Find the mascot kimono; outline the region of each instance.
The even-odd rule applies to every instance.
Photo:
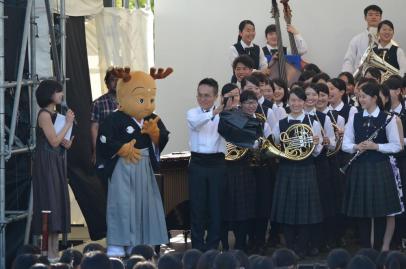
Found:
[[[98,168],[104,170],[105,177],[109,179],[107,205],[107,255],[118,257],[130,254],[132,248],[138,244],[158,245],[168,242],[167,231],[161,197],[154,174],[158,167],[159,161],[159,155],[167,143],[169,133],[159,117],[152,113],[155,109],[156,84],[154,79],[161,79],[172,73],[172,69],[160,70],[151,69],[150,75],[140,71],[130,72],[130,68],[113,70],[118,79],[117,91],[118,110],[108,116],[99,129],[97,145],[98,162]]]

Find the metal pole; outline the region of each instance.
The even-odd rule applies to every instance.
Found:
[[[62,82],[64,95],[64,99],[66,103],[67,98],[66,85],[66,19],[65,4],[65,0],[60,0],[60,36],[61,40],[60,41],[61,47],[60,56],[61,64],[61,68],[60,68],[63,80]],[[65,149],[64,156],[65,174],[67,177],[67,152]],[[67,234],[63,232],[62,239],[62,243],[65,247],[67,244]]]
[[[0,92],[0,226],[0,268],[5,268],[5,258],[6,254],[5,249],[5,230],[3,226],[6,222],[5,221],[5,155],[6,151],[5,144],[5,97],[4,99],[5,92],[5,88],[0,87]],[[4,71],[4,56],[5,58],[4,49],[4,2],[0,0],[0,84],[4,83],[5,76]]]
[[[13,111],[11,119],[10,135],[9,136],[8,147],[11,149],[13,145],[17,119],[17,113],[18,111],[20,98],[23,70],[25,60],[27,45],[29,29],[30,29],[30,20],[32,4],[33,0],[28,0],[27,3],[25,18],[24,28],[22,40],[22,45],[21,47],[19,63],[17,77],[17,85],[15,94],[14,99]]]

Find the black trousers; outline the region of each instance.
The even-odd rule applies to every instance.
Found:
[[[225,185],[225,165],[224,154],[201,154],[192,152],[191,160],[190,161],[188,171],[189,192],[191,211],[191,231],[192,247],[204,251],[217,248],[220,240],[221,234],[222,218],[221,214],[222,202],[222,195]],[[205,239],[205,232],[207,229],[207,236]]]

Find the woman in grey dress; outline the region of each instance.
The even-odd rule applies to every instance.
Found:
[[[33,189],[33,210],[32,229],[34,234],[41,234],[42,226],[42,222],[41,211],[50,211],[48,222],[48,230],[49,234],[48,243],[48,259],[53,260],[58,259],[58,233],[66,233],[70,232],[70,211],[68,185],[65,167],[64,150],[70,148],[72,141],[64,138],[69,129],[72,127],[75,116],[71,110],[67,110],[64,127],[56,134],[54,124],[57,114],[55,111],[55,105],[61,104],[63,96],[62,87],[58,82],[50,80],[44,80],[38,87],[36,93],[37,102],[41,109],[38,114],[36,134],[37,134],[37,143],[34,158],[32,179]]]

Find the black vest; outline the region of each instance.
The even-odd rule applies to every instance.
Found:
[[[318,121],[321,126],[322,130],[324,129],[326,118],[327,115],[319,111],[316,111],[317,118],[315,115],[312,115],[312,117],[314,121]],[[325,157],[326,157],[327,149],[326,147],[323,147],[323,149],[321,153],[315,158],[317,159],[321,159]],[[321,136],[320,140],[324,139]]]
[[[254,69],[258,69],[259,71],[260,57],[260,47],[257,45],[253,44],[253,47],[244,49],[239,41],[238,43],[234,44],[234,46],[240,56],[243,55],[248,55],[253,59],[254,63]]]
[[[353,125],[354,129],[354,143],[358,144],[368,139],[373,133],[377,129],[384,125],[388,115],[385,112],[381,111],[376,118],[372,117],[363,117],[363,112],[359,112],[354,115],[354,121]],[[368,161],[380,161],[388,159],[388,156],[378,151],[372,150],[367,150],[367,151],[360,155],[360,157],[356,160],[361,162]],[[388,143],[388,141],[385,129],[384,129],[379,132],[377,137],[372,142],[379,144]]]
[[[280,161],[281,164],[296,164],[305,165],[314,164],[314,159],[312,154],[308,158],[300,161],[295,161],[282,158]],[[280,133],[285,132],[291,126],[301,122],[296,122],[288,121],[288,117],[285,118],[279,121],[279,125]],[[301,123],[310,126],[312,126],[314,121],[313,117],[309,117],[306,114],[304,118]],[[310,118],[311,122],[311,125],[309,119]],[[283,149],[283,146],[280,147]]]
[[[270,109],[272,109],[273,103],[270,101],[266,99],[264,99],[264,103],[263,101],[262,105],[258,103],[258,107],[257,108],[256,113],[263,114],[267,118],[269,108]],[[262,106],[262,110],[261,108]]]
[[[332,123],[337,123],[339,114],[338,111],[333,110],[329,110],[331,111],[327,112],[328,117],[329,117]]]
[[[278,53],[278,49],[271,49],[271,51],[269,50],[267,46],[264,46],[262,49],[264,53],[265,56],[273,56],[277,51]],[[285,47],[283,47],[284,54],[286,55],[287,53],[287,48]]]
[[[380,57],[382,58],[384,53],[385,50],[386,52],[386,54],[384,60],[391,65],[396,68],[399,69],[399,64],[397,58],[397,53],[398,47],[394,45],[393,45],[388,49],[380,49],[377,47],[376,47],[373,49],[376,54]]]
[[[351,107],[347,104],[344,103],[344,104],[343,108],[339,111],[337,111],[339,115],[343,117],[345,119],[345,123],[347,123],[349,118],[349,115]]]
[[[400,118],[400,119],[402,123],[403,131],[405,137],[406,133],[406,110],[404,105],[402,102],[402,108],[400,112],[401,113],[391,112],[396,115]],[[398,153],[394,154],[395,157],[406,157],[406,150],[404,149]]]

